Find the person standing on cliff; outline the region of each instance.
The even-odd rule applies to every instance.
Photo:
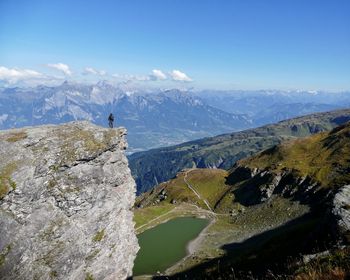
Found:
[[[109,126],[111,128],[113,128],[114,118],[113,114],[111,112],[108,118]]]

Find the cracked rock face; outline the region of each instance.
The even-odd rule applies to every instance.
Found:
[[[131,275],[133,263],[138,249],[137,239],[134,230],[132,208],[135,197],[135,183],[131,176],[127,160],[123,151],[126,147],[125,129],[105,129],[86,122],[74,122],[63,125],[32,127],[0,132],[0,279],[124,279]]]
[[[341,236],[345,237],[346,240],[347,238],[347,242],[350,242],[350,185],[344,185],[338,192],[335,196],[333,202],[333,206],[332,213],[335,218],[337,229]]]

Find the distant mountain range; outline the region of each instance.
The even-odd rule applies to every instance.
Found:
[[[312,134],[324,131],[328,131],[337,126],[350,120],[350,109],[329,112],[313,114],[280,122],[278,123],[244,131],[221,135],[192,141],[169,147],[155,149],[143,152],[135,153],[129,156],[129,163],[134,179],[136,180],[138,193],[144,192],[156,185],[172,178],[180,171],[185,168],[218,168],[227,169],[231,168],[236,161],[278,144],[285,140],[308,136]]]
[[[168,90],[153,89],[149,90],[133,89],[124,84],[113,85],[106,81],[102,81],[92,85],[66,82],[58,86],[39,86],[32,88],[0,88],[0,129],[5,129],[33,125],[62,123],[74,120],[88,120],[98,125],[107,126],[107,117],[111,111],[115,114],[117,126],[125,126],[128,130],[129,153],[177,144],[187,141],[250,128],[310,113],[326,111],[350,106],[350,93],[337,93],[290,91],[202,91],[198,92],[174,89]]]
[[[28,89],[16,88],[8,88],[0,90],[0,128],[5,129],[9,128],[52,123],[56,124],[76,120],[88,120],[99,125],[106,126],[108,113],[113,112],[116,118],[116,125],[128,128],[128,140],[130,148],[129,152],[174,144],[207,136],[213,136],[220,133],[240,130],[253,125],[247,117],[241,114],[228,113],[208,105],[199,98],[187,92],[176,90],[160,90],[152,92],[146,91],[132,91],[119,87],[114,86],[106,82],[100,82],[94,85],[85,85],[65,82],[61,85],[54,87],[40,86]]]
[[[254,126],[262,125],[312,113],[321,112],[350,107],[350,92],[337,92],[333,93],[321,91],[300,91],[302,90],[290,91],[262,90],[251,91],[201,91],[198,94],[203,100],[212,106],[231,113],[240,114],[244,114],[253,122]]]

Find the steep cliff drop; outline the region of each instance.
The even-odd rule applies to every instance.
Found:
[[[128,163],[123,151],[127,146],[125,138],[126,132],[125,128],[113,129],[105,129],[86,122],[73,122],[68,124],[31,127],[0,132],[0,279],[124,279],[131,275],[134,260],[139,247],[134,230],[132,208],[135,198],[135,184],[128,167]]]

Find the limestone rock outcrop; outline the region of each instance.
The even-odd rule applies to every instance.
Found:
[[[350,185],[345,185],[337,192],[333,200],[333,204],[332,213],[335,219],[334,220],[336,224],[336,232],[339,233],[339,237],[343,239],[346,243],[350,243]]]
[[[107,129],[93,125],[88,122],[73,122],[62,125],[52,125],[10,130],[0,132],[0,279],[96,279],[124,279],[131,275],[134,258],[138,250],[138,246],[134,228],[132,208],[135,198],[135,183],[130,173],[124,150],[127,145],[125,138],[126,132],[125,128]]]

